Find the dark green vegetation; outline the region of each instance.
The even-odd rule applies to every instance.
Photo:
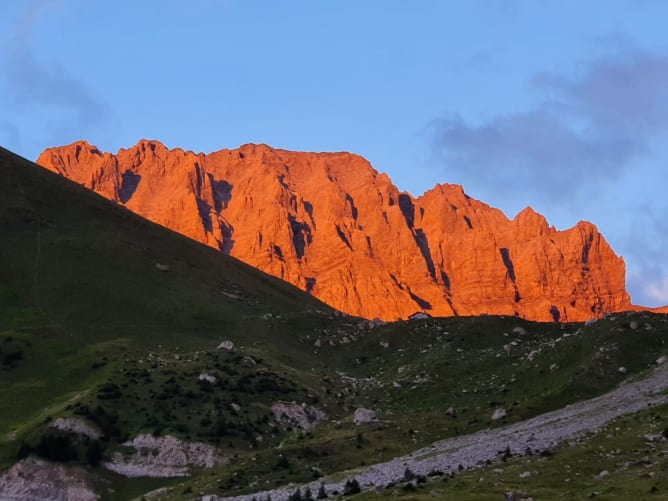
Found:
[[[586,326],[579,324],[538,324],[507,317],[457,318],[395,323],[366,332],[354,342],[341,344],[342,333],[331,337],[338,341],[336,347],[321,348],[317,355],[340,372],[332,376],[322,376],[322,408],[341,422],[327,422],[306,433],[298,432],[284,437],[281,452],[287,459],[279,468],[272,461],[277,451],[262,449],[239,459],[221,475],[192,482],[196,491],[224,493],[252,482],[263,488],[285,484],[289,481],[302,482],[350,468],[388,460],[440,439],[519,421],[604,392],[634,374],[641,373],[651,366],[659,355],[668,351],[668,324],[665,316],[645,314],[618,314]],[[357,426],[352,423],[352,414],[358,405],[378,410],[381,422]],[[497,421],[491,420],[494,409],[507,410],[507,416]],[[263,464],[274,465],[271,472],[261,468]]]
[[[346,469],[393,458],[439,439],[518,421],[603,392],[651,366],[658,356],[668,353],[666,316],[646,314],[617,314],[587,326],[580,324],[539,324],[508,317],[452,318],[401,322],[370,329],[366,321],[337,315],[312,297],[235,260],[146,221],[92,193],[0,149],[0,470],[29,453],[87,467],[99,477],[101,494],[111,499],[126,499],[162,485],[172,486],[169,498],[191,500],[196,493],[232,494],[310,480]],[[140,432],[211,443],[222,450],[230,463],[184,480],[126,479],[95,466]],[[325,412],[328,419],[307,431],[289,423],[277,423],[269,407],[277,401],[304,403]],[[48,427],[58,417],[81,417],[102,432],[100,439],[89,439]],[[558,493],[558,460],[564,454],[587,454],[588,444],[579,449],[565,449],[546,459],[528,458],[547,472],[530,482],[552,477]],[[466,473],[435,488],[468,490],[478,496],[478,473]],[[640,429],[652,419],[666,421],[665,407],[630,418],[629,430]],[[351,417],[358,406],[375,410],[381,421],[355,426]],[[513,474],[488,493],[528,483],[517,482],[513,467],[525,468],[520,458],[503,467]],[[631,449],[637,446],[630,435],[616,434],[609,441]],[[626,482],[645,490],[648,479],[632,478]],[[217,347],[224,339],[235,343],[234,351]],[[506,418],[492,421],[495,409],[505,409]],[[414,486],[418,494],[433,487],[430,482]],[[479,475],[491,479],[487,470]]]
[[[306,401],[318,400],[309,395],[307,388],[301,387],[285,376],[277,374],[259,358],[225,352],[205,351],[195,355],[149,354],[146,361],[126,360],[119,369],[114,371],[108,381],[96,387],[96,391],[65,408],[95,424],[106,436],[125,439],[143,432],[148,432],[156,436],[167,434],[180,436],[188,440],[207,441],[219,446],[233,448],[257,445],[257,436],[269,437],[278,433],[277,429],[268,424],[274,419],[269,407],[279,399]]]

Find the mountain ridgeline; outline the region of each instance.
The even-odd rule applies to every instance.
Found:
[[[396,320],[420,311],[436,316],[495,314],[516,316],[539,321],[580,321],[633,307],[625,288],[625,266],[593,224],[584,221],[562,232],[549,225],[543,216],[528,207],[510,221],[502,212],[466,195],[460,185],[438,185],[418,198],[397,189],[386,174],[379,173],[362,157],[348,153],[310,153],[289,151],[251,144],[206,154],[167,148],[157,141],[142,140],[136,145],[111,155],[83,141],[43,151],[36,163],[83,185],[150,220],[221,251],[295,285],[341,311],[363,317]]]

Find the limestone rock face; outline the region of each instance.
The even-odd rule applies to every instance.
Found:
[[[100,498],[93,491],[93,479],[89,472],[80,467],[48,462],[44,460],[30,457],[22,460],[0,475],[0,500],[42,500],[65,501],[94,501]]]
[[[304,404],[289,403],[283,402],[277,402],[272,405],[271,409],[277,422],[288,425],[295,426],[304,429],[310,429],[317,425],[317,423],[326,419],[325,413],[315,407]]]
[[[510,220],[500,211],[466,195],[461,186],[441,184],[417,198],[397,189],[386,174],[379,173],[362,157],[348,153],[303,153],[250,144],[233,150],[225,149],[207,155],[167,148],[157,141],[143,140],[133,147],[110,155],[85,142],[46,150],[36,162],[69,178],[155,222],[204,243],[304,289],[341,311],[371,319],[396,320],[422,311],[432,316],[495,314],[515,315],[539,321],[569,321],[584,320],[632,307],[625,286],[625,261],[616,255],[593,224],[582,222],[563,232],[549,226],[545,218],[528,208]]]
[[[129,478],[140,477],[160,477],[164,478],[173,477],[189,476],[190,467],[211,468],[227,462],[221,451],[210,445],[198,442],[186,442],[170,435],[158,437],[150,435],[139,435],[123,443],[127,450],[123,452],[114,452],[111,461],[106,461],[101,464],[104,468]]]

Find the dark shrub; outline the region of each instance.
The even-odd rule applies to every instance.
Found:
[[[41,436],[39,441],[34,448],[34,452],[38,455],[57,462],[66,462],[73,461],[78,459],[77,451],[73,444],[71,435],[57,430],[48,430]]]
[[[274,467],[274,469],[288,469],[290,466],[289,460],[288,460],[287,456],[281,455],[277,461]]]
[[[288,497],[288,501],[302,501],[303,497],[302,499],[301,493],[299,487],[295,492]]]
[[[101,400],[121,398],[122,394],[120,388],[117,384],[111,383],[104,383],[98,387],[97,398]]]
[[[85,453],[85,459],[88,464],[92,466],[97,466],[101,460],[103,453],[103,448],[99,442],[96,440],[89,443]]]
[[[356,494],[361,492],[361,488],[358,481],[354,478],[346,481],[344,488],[343,494],[347,496],[347,495],[351,495]]]

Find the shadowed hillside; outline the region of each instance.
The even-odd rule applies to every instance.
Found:
[[[1,361],[12,370],[3,372],[0,382],[0,436],[35,420],[46,406],[63,402],[105,376],[105,360],[132,349],[172,349],[179,346],[214,348],[222,340],[251,344],[271,341],[274,334],[261,315],[281,315],[305,329],[322,321],[316,310],[331,311],[308,294],[211,249],[147,221],[60,176],[54,175],[7,151],[0,148],[0,326],[9,354]],[[287,347],[292,341],[288,335],[281,340]]]

